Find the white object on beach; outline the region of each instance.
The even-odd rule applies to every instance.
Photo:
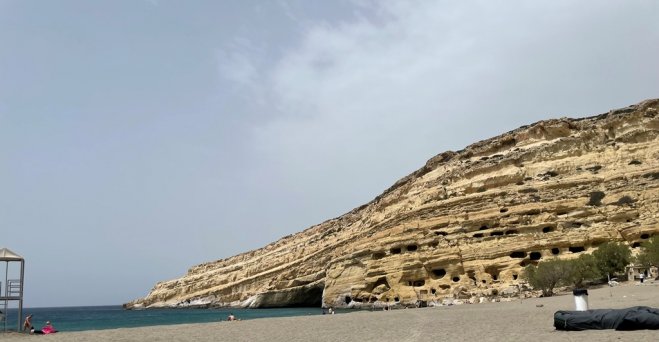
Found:
[[[588,309],[588,293],[586,289],[574,289],[573,292],[575,303],[575,310],[578,311],[587,311]]]

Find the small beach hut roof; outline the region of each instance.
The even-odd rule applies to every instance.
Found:
[[[20,261],[25,260],[21,256],[17,254],[6,248],[0,248],[0,261]]]

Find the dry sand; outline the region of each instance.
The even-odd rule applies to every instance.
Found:
[[[258,319],[246,321],[178,325],[77,332],[63,332],[51,335],[0,334],[0,341],[18,341],[22,342],[39,341],[191,341],[266,341],[270,342],[299,341],[468,341],[618,341],[649,341],[659,339],[659,330],[649,330],[625,332],[610,330],[571,332],[556,331],[553,327],[553,313],[558,310],[574,310],[574,299],[570,294],[546,298],[527,299],[520,301],[415,309],[368,312],[363,311],[346,314],[315,316]],[[589,290],[589,303],[591,309],[610,308],[621,308],[641,305],[659,307],[659,284],[645,284],[641,286],[633,284]]]

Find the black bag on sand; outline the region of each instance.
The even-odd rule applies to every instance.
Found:
[[[637,330],[650,329],[659,329],[659,309],[643,306],[638,306],[624,309],[602,309],[582,311],[557,311],[554,315],[554,326],[557,330],[576,331],[594,329]]]

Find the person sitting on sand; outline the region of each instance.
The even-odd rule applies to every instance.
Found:
[[[227,319],[229,321],[236,321],[236,320],[235,316],[231,313],[230,313]]]
[[[26,316],[23,326],[23,331],[31,331],[32,329],[32,325],[31,321],[32,317],[32,314],[30,314]]]
[[[50,321],[46,321],[46,326],[42,327],[42,329],[41,330],[43,334],[47,334],[56,333],[57,331],[52,325]]]

